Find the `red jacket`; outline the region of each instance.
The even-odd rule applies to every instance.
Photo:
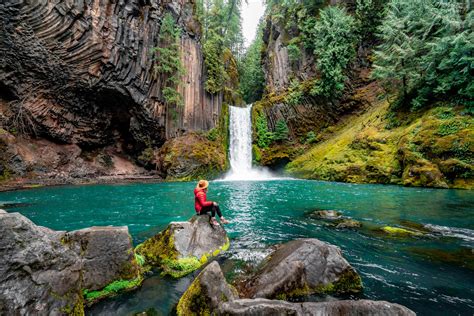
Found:
[[[214,203],[210,201],[206,201],[206,192],[202,189],[195,188],[194,190],[195,200],[195,209],[197,213],[200,213],[201,209],[204,207],[212,206],[213,204]]]

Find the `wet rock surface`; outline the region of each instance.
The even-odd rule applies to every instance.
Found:
[[[342,255],[341,250],[336,246],[314,239],[302,239],[291,241],[282,245],[273,253],[269,255],[263,265],[248,282],[244,283],[241,290],[245,297],[254,298],[284,298],[314,293],[333,293],[337,294],[348,293],[357,293],[362,291],[362,285],[360,277]]]
[[[51,230],[45,227],[37,226],[27,218],[17,213],[0,214],[0,256],[2,260],[0,267],[0,312],[5,315],[20,314],[43,315],[52,314],[60,315],[67,311],[82,310],[81,274],[83,263],[77,253],[62,244],[61,239],[65,233]]]
[[[70,245],[72,249],[82,258],[83,266],[83,276],[82,285],[83,289],[94,290],[100,290],[112,282],[118,279],[131,279],[139,276],[139,268],[135,261],[132,242],[127,226],[120,227],[94,227],[73,231],[65,235],[62,240],[66,245]]]
[[[136,247],[136,252],[144,256],[146,260],[147,264],[159,266],[165,271],[162,271],[175,277],[180,277],[197,269],[205,263],[211,258],[228,249],[229,245],[229,241],[225,229],[221,226],[212,226],[209,222],[209,215],[193,216],[188,222],[172,222],[165,230],[144,242]]]
[[[357,301],[349,300],[312,303],[313,302],[301,303],[291,303],[283,301],[263,299],[241,299],[228,302],[221,304],[217,313],[219,315],[285,315],[303,315],[307,316],[334,315],[348,316],[357,315],[382,315],[387,316],[391,315],[404,316],[413,316],[417,314],[402,305],[381,301],[361,300]]]
[[[342,215],[341,214],[340,212],[333,210],[319,210],[310,214],[310,217],[321,219],[332,220],[340,219]]]
[[[114,281],[138,277],[140,272],[134,256],[130,238],[127,227],[95,227],[71,232],[57,231],[36,225],[25,217],[18,213],[6,213],[0,212],[0,257],[5,259],[0,268],[0,312],[5,314],[60,315],[64,314],[83,313],[84,305],[83,290],[98,290]]]
[[[230,286],[227,282],[218,263],[214,261],[204,268],[202,272],[199,274],[180,299],[177,308],[177,315],[191,315],[195,314],[200,315],[210,315],[212,311],[216,310],[220,304],[237,299],[238,295],[235,289]]]

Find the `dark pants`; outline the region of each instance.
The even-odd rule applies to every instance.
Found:
[[[222,217],[222,214],[219,207],[220,206],[212,205],[211,206],[205,207],[202,208],[199,214],[199,215],[203,215],[206,214],[211,213],[211,217],[215,217],[216,214],[216,212],[219,217]]]

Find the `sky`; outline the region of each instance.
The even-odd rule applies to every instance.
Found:
[[[265,8],[264,5],[263,0],[243,0],[242,3],[242,27],[243,35],[245,39],[245,47],[248,47],[254,38],[257,30],[258,23],[260,18],[264,13]]]

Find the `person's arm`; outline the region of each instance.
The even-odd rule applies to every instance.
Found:
[[[199,204],[203,207],[208,207],[214,205],[214,202],[210,201],[206,201],[205,197],[205,193],[203,192],[199,192],[197,195],[198,200]]]

